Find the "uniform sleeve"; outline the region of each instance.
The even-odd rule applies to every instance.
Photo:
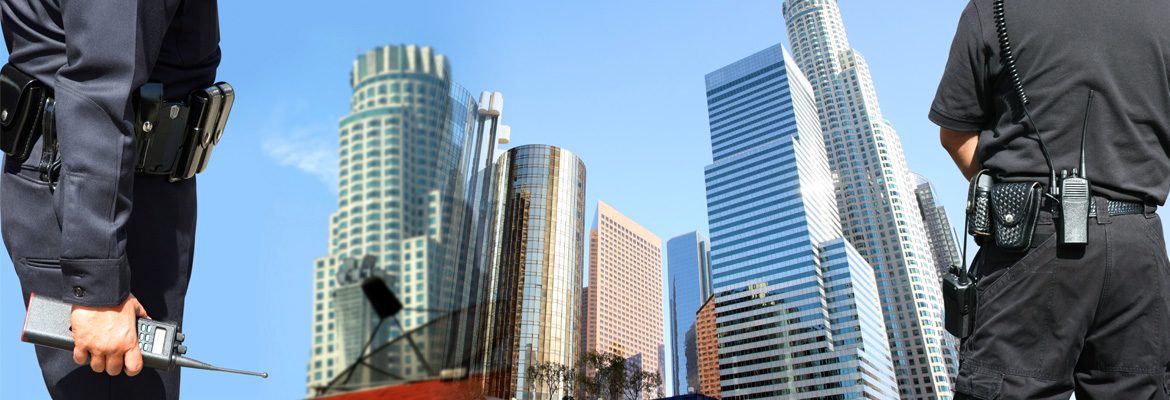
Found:
[[[90,306],[111,306],[119,304],[127,298],[130,290],[130,274],[125,252],[125,226],[131,211],[135,150],[134,114],[131,93],[148,80],[174,8],[159,0],[61,0],[62,21],[65,33],[67,64],[57,71],[55,78],[56,118],[62,169],[54,199],[61,225],[63,301]]]
[[[989,50],[983,31],[978,8],[975,1],[971,1],[962,13],[951,48],[947,64],[929,113],[929,119],[941,127],[953,130],[966,132],[981,131],[986,124],[987,116],[992,115],[991,104],[986,95],[987,65]]]

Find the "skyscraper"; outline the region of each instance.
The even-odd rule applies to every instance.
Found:
[[[571,367],[578,356],[579,344],[577,326],[582,278],[586,171],[584,163],[569,151],[548,145],[527,145],[511,149],[501,155],[498,164],[493,222],[495,240],[491,247],[490,265],[485,278],[484,314],[480,324],[482,331],[476,375],[482,378],[485,395],[506,399],[537,400],[557,400],[568,394],[564,387],[554,390],[528,373],[527,367],[548,361]]]
[[[397,317],[402,325],[385,323],[370,346],[383,351],[374,358],[381,363],[383,384],[436,377],[442,368],[463,366],[469,363],[466,310],[478,303],[478,293],[469,291],[482,268],[479,255],[472,252],[481,225],[475,217],[484,203],[484,182],[491,173],[491,156],[499,139],[498,108],[490,110],[499,94],[483,97],[488,104],[478,104],[468,91],[451,82],[448,60],[428,47],[408,46],[382,46],[357,57],[349,80],[353,89],[350,114],[339,122],[339,178],[338,211],[331,215],[329,254],[315,260],[313,339],[306,380],[310,389],[325,386],[354,361],[366,339],[350,340],[352,335],[374,325],[367,304],[343,266],[348,259],[375,256],[370,264],[363,263],[363,274],[381,275],[406,308]],[[413,351],[398,340],[407,333],[422,351]]]
[[[822,128],[821,132],[833,176],[839,217],[845,237],[875,270],[890,345],[898,379],[901,398],[950,398],[954,392],[948,381],[957,367],[956,345],[944,329],[941,291],[924,225],[913,194],[914,182],[907,168],[900,140],[890,123],[883,118],[868,67],[863,57],[849,45],[836,0],[784,0],[783,11],[794,58],[811,83]]]
[[[672,386],[674,395],[689,393],[688,388],[697,390],[699,385],[697,345],[695,341],[695,316],[700,306],[711,294],[709,255],[710,244],[708,239],[699,232],[691,232],[671,238],[667,243],[667,258],[668,270],[666,283],[670,325],[670,350],[673,357],[671,379],[667,384]]]
[[[934,259],[937,272],[940,279],[950,265],[961,265],[961,257],[955,231],[950,223],[944,207],[940,205],[936,205],[934,188],[930,181],[920,174],[914,173],[916,187],[915,192],[918,205],[923,217]]]
[[[718,340],[722,398],[729,400],[768,398],[895,398],[896,391],[872,269],[842,236],[825,149],[822,143],[812,88],[781,45],[776,45],[706,75],[706,86],[714,163],[705,169],[711,242],[711,264]]]
[[[644,371],[663,373],[663,364],[659,358],[659,347],[664,344],[663,331],[661,242],[660,238],[600,200],[590,235],[589,285],[588,296],[585,300],[587,313],[584,328],[586,351],[619,351],[628,360],[639,364]]]

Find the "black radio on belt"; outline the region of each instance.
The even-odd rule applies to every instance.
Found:
[[[189,178],[206,169],[212,149],[220,140],[234,101],[234,89],[224,81],[192,92],[185,103],[164,102],[162,84],[153,82],[141,86],[134,97],[136,116],[137,154],[136,171],[144,173],[167,176],[171,182]],[[43,136],[44,142],[41,164],[42,180],[52,183],[60,166],[56,146],[54,116],[54,102],[51,88],[10,64],[5,64],[0,75],[0,149],[11,158],[23,162],[27,160],[35,143]]]

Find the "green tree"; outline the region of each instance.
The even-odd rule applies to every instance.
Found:
[[[664,397],[663,388],[663,377],[657,372],[652,372],[642,374],[643,384],[643,389],[647,399],[654,398],[660,398]]]
[[[535,364],[529,364],[526,369],[526,377],[527,381],[526,386],[530,386],[533,388],[532,392],[539,392],[539,385],[544,381],[545,370],[542,368],[540,363]]]

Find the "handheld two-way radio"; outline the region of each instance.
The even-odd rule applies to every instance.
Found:
[[[1088,220],[1091,203],[1091,185],[1087,177],[1085,157],[1085,141],[1088,125],[1088,119],[1091,108],[1094,92],[1090,90],[1083,123],[1079,169],[1074,168],[1071,175],[1066,170],[1062,170],[1060,185],[1060,213],[1058,234],[1059,244],[1087,244],[1088,238]]]
[[[220,368],[183,356],[188,349],[181,343],[186,339],[177,324],[144,318],[138,318],[137,323],[138,339],[144,366],[161,370],[172,370],[175,366],[259,376],[266,379],[269,374]],[[56,299],[42,296],[31,295],[21,340],[33,344],[69,351],[75,349],[71,328],[71,305]]]

